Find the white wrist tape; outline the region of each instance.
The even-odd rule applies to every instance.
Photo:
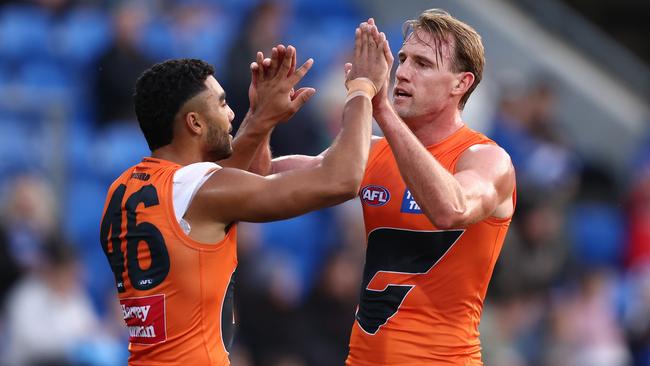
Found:
[[[370,101],[372,100],[372,99],[368,93],[366,91],[362,90],[357,90],[355,91],[354,91],[349,94],[348,95],[345,101],[345,105],[346,104],[351,100],[357,97],[362,96],[366,98]]]

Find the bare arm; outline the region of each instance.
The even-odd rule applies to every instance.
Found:
[[[391,108],[377,116],[381,127],[395,156],[402,177],[425,214],[434,225],[442,229],[463,227],[495,214],[499,206],[507,207],[501,211],[508,212],[515,181],[513,168],[508,155],[503,149],[494,145],[475,145],[462,154],[456,166],[456,173],[452,175],[434,158]]]
[[[236,221],[270,221],[295,216],[316,209],[342,202],[355,196],[363,176],[368,156],[371,138],[371,129],[372,95],[368,94],[353,92],[344,107],[342,129],[332,145],[322,157],[322,161],[314,167],[275,174],[265,177],[235,169],[223,169],[214,173],[198,192],[188,212],[191,222],[207,216],[219,223],[225,224]],[[383,54],[383,47],[387,44],[385,37],[377,38],[376,28],[373,36],[372,27],[364,23],[355,36],[355,66],[351,73],[355,78],[362,77],[369,78],[374,85],[382,85],[387,67]]]
[[[270,163],[271,164],[270,173],[278,173],[291,170],[311,168],[317,166],[322,160],[328,149],[316,156],[298,155],[288,155],[272,159]],[[383,138],[381,137],[373,135],[371,141],[370,148]]]
[[[223,224],[238,221],[251,221],[255,222],[270,221],[296,216],[316,209],[337,204],[354,197],[358,191],[367,159],[371,130],[371,102],[366,98],[358,97],[347,103],[344,113],[344,125],[332,147],[317,166],[275,174],[265,177],[235,169],[223,169],[215,173],[203,186],[195,198],[191,208],[211,213],[212,217]]]

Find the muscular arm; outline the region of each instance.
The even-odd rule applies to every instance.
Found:
[[[291,217],[324,207],[340,203],[355,196],[361,181],[368,155],[371,132],[371,103],[367,98],[357,97],[348,102],[344,110],[343,127],[332,146],[317,166],[305,169],[275,174],[265,177],[239,170],[225,168],[213,174],[198,192],[187,214],[193,217],[206,213],[218,222],[227,223],[238,221],[248,221],[259,222],[276,220]]]
[[[506,152],[496,145],[475,145],[462,154],[456,166],[456,173],[452,175],[434,158],[391,108],[377,116],[380,125],[395,156],[402,177],[425,214],[434,225],[442,229],[463,227],[494,214],[499,205],[508,203],[514,188],[514,169]]]
[[[366,82],[360,79],[356,84],[358,89],[352,89],[343,111],[342,128],[332,145],[323,156],[321,162],[315,167],[275,174],[265,177],[239,170],[225,168],[214,173],[200,189],[187,213],[191,222],[197,218],[221,224],[227,224],[237,221],[252,221],[256,222],[277,220],[294,216],[316,209],[342,202],[355,196],[359,188],[364,172],[369,152],[371,138],[372,104],[370,99],[374,93],[363,90]],[[350,74],[355,78],[366,77],[376,86],[383,84],[388,64],[383,58],[383,48],[387,43],[384,37],[378,34],[376,27],[363,23],[355,34],[355,65]]]
[[[276,158],[270,161],[271,168],[270,173],[278,173],[291,170],[311,168],[320,164],[323,159],[323,156],[327,153],[328,149],[323,151],[323,152],[316,156],[296,155],[289,155]],[[372,135],[370,148],[382,138],[378,136]]]

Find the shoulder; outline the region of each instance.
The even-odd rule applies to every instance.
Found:
[[[502,148],[495,144],[476,144],[469,147],[461,154],[457,165],[457,169],[469,166],[490,166],[493,168],[512,168],[512,164],[509,154]]]
[[[212,173],[222,168],[218,164],[210,162],[200,162],[191,164],[181,167],[175,172],[174,177],[174,182],[185,181],[189,181],[199,179],[206,175]]]
[[[215,203],[220,202],[229,202],[240,198],[244,198],[245,196],[261,189],[264,181],[269,177],[264,177],[247,171],[235,168],[222,168],[213,172],[196,193],[196,198],[203,199],[207,202],[211,202]]]
[[[509,155],[504,149],[495,144],[477,144],[469,147],[462,153],[456,165],[456,174],[471,171],[477,173],[478,175],[495,183],[499,183],[499,186],[503,185],[507,190],[514,185],[515,177],[515,171]]]

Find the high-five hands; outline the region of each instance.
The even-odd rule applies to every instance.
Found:
[[[250,110],[254,114],[274,125],[289,119],[313,96],[316,90],[310,87],[304,87],[294,90],[294,86],[303,78],[313,65],[313,59],[309,59],[296,70],[296,49],[291,45],[287,47],[280,44],[272,49],[271,58],[264,58],[263,52],[257,52],[256,61],[251,63],[250,67],[252,76],[252,80],[249,89]]]
[[[381,91],[387,83],[390,68],[386,55],[390,55],[390,50],[384,33],[379,32],[372,18],[365,22],[361,23],[355,31],[355,46],[353,62],[345,64],[346,80],[346,86],[351,81],[358,78],[366,78],[372,81],[376,91]]]
[[[394,59],[384,32],[379,32],[373,17],[367,21],[360,24],[355,33],[355,53],[353,63],[345,63],[344,68],[346,79],[346,84],[355,78],[364,76],[370,79],[374,84],[377,91],[376,95],[372,98],[373,106],[373,111],[390,104],[388,100],[388,91],[391,71]],[[366,62],[363,64],[357,65],[360,62]],[[361,75],[364,73],[369,73],[366,75]]]

